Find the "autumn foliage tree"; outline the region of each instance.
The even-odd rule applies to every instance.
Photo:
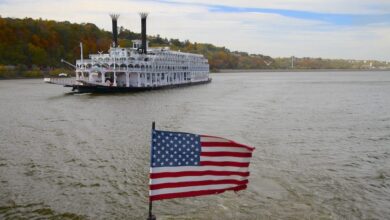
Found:
[[[96,52],[99,50],[107,50],[111,41],[111,37],[109,33],[101,30],[94,25],[89,23],[83,24],[74,24],[67,22],[58,22],[40,19],[36,20],[29,18],[22,19],[4,18],[0,18],[0,64],[7,65],[14,65],[23,64],[30,68],[35,65],[42,68],[47,67],[58,67],[62,65],[60,62],[61,58],[73,61],[80,56],[79,42],[83,42],[85,46],[84,55]]]
[[[96,53],[100,51],[106,52],[110,47],[112,40],[111,33],[98,28],[97,26],[91,23],[86,23],[78,24],[67,22],[60,22],[49,20],[25,18],[24,19],[10,18],[2,18],[0,15],[0,78],[20,76],[40,76],[38,71],[50,70],[53,72],[58,72],[57,68],[64,68],[64,64],[60,63],[61,59],[73,62],[80,57],[80,52],[79,41],[84,44],[83,56],[86,57],[91,53]],[[274,58],[258,54],[250,54],[243,52],[231,51],[224,47],[218,47],[211,44],[199,43],[193,43],[188,40],[182,41],[178,39],[169,39],[158,36],[147,36],[151,47],[169,47],[173,50],[202,54],[209,60],[210,69],[214,71],[221,69],[287,69],[291,68],[291,58]],[[297,58],[295,61],[295,68],[302,69],[317,69],[336,68],[340,69],[357,68],[366,68],[368,64],[359,62],[344,60],[335,60],[316,58]],[[123,27],[119,27],[119,45],[122,47],[131,47],[133,39],[140,39],[140,34],[131,31]],[[379,65],[375,60],[374,65]]]

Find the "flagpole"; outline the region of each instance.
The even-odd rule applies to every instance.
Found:
[[[149,197],[149,215],[147,220],[156,220],[155,214],[154,216],[152,213],[152,202],[150,198],[150,195]],[[153,137],[153,132],[155,129],[155,123],[153,120],[152,125],[152,135]],[[152,145],[151,146],[152,148]]]

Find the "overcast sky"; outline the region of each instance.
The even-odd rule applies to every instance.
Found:
[[[390,61],[390,0],[96,0],[92,1],[82,0],[0,0],[0,16],[5,17],[13,17],[22,18],[27,17],[49,19],[82,23],[93,23],[106,30],[111,30],[111,22],[108,14],[113,12],[121,14],[118,25],[136,32],[140,32],[140,24],[138,12],[145,11],[150,13],[148,20],[148,34],[154,35],[159,34],[164,37],[173,38],[195,42],[211,43],[220,46],[225,46],[230,49],[279,57],[289,56],[358,59],[374,59],[386,61]]]

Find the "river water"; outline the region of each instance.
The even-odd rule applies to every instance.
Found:
[[[46,84],[39,80],[0,80],[0,219],[146,219],[148,207],[148,185],[150,132],[152,121],[156,121],[157,129],[191,132],[225,137],[256,147],[250,166],[251,174],[248,189],[237,193],[229,192],[220,195],[159,201],[153,203],[153,211],[159,219],[388,219],[390,215],[390,72],[278,72],[272,73],[244,73],[212,74],[213,82],[206,85],[129,94],[101,95],[84,94],[80,95],[69,94],[69,88]]]

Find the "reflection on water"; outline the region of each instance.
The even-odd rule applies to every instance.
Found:
[[[87,94],[79,95],[69,94],[69,88],[44,84],[39,80],[14,80],[0,81],[0,219],[35,218],[84,219],[146,219],[148,199],[148,164],[151,122],[156,120],[158,128],[224,136],[257,147],[251,166],[250,184],[248,190],[236,194],[231,192],[222,195],[161,201],[154,203],[154,211],[160,219],[182,218],[201,219],[344,219],[384,219],[390,215],[390,98],[390,72],[320,72],[316,73],[239,73],[214,75],[212,84],[191,87],[129,94],[99,95]]]

